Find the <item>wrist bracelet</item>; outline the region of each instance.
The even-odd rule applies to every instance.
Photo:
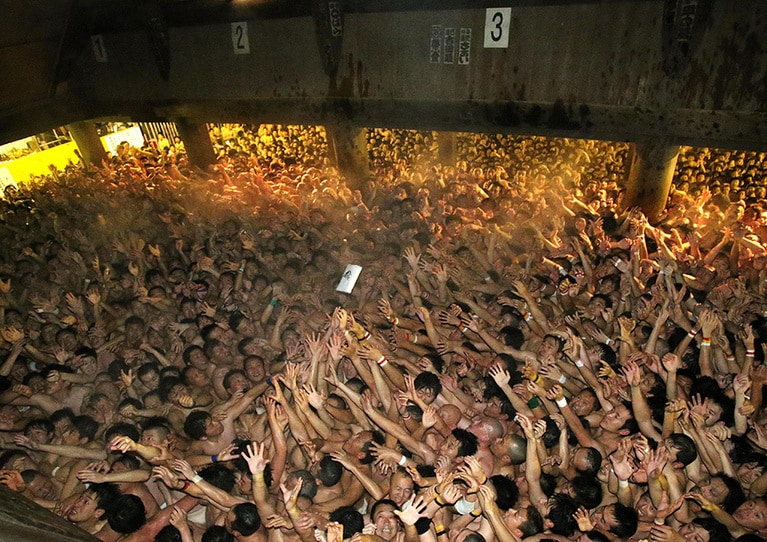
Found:
[[[697,330],[695,330],[694,328],[690,330],[687,335],[691,338],[693,338],[694,339],[697,334]]]
[[[435,502],[441,507],[444,507],[446,503],[442,501],[441,500],[439,495],[438,494],[435,498]]]
[[[584,367],[584,363],[579,359],[574,362],[574,363],[576,367],[580,368]]]
[[[655,518],[653,522],[654,522],[655,525],[665,525],[665,522],[660,520],[661,519]]]
[[[462,333],[465,333],[467,328],[466,327],[463,323],[464,322],[460,322],[457,326],[458,330]]]
[[[196,484],[202,481],[204,479],[198,474],[196,474],[192,479],[191,481]]]
[[[418,342],[418,335],[414,333],[412,343],[415,344],[419,343]]]
[[[369,331],[365,331],[361,337],[358,337],[358,341],[361,342],[367,341],[371,336],[371,334]]]
[[[445,529],[441,530],[436,530],[435,534],[438,537],[442,536],[447,535],[447,530]]]
[[[401,455],[401,457],[397,464],[400,466],[404,466],[407,462],[407,458],[403,455]]]
[[[388,361],[386,357],[385,356],[381,356],[381,357],[376,363],[382,368],[388,364]]]
[[[388,319],[389,321],[392,325],[397,326],[399,322],[399,321],[398,317],[394,316]]]
[[[565,398],[561,398],[561,399],[554,400],[558,407],[563,408],[567,406],[567,401]]]
[[[533,396],[530,400],[528,400],[527,404],[530,409],[534,409],[539,407],[540,406],[540,402],[537,396]]]
[[[753,357],[755,354],[755,350],[753,349],[746,349],[746,356],[751,357]]]
[[[629,484],[628,480],[620,480],[619,478],[618,483],[618,487],[621,488],[625,488],[629,486]]]
[[[435,532],[436,530],[439,534],[440,531],[445,532],[445,526],[441,524],[437,524],[439,525],[435,525]]]
[[[272,298],[269,303],[270,306],[275,307],[277,304],[277,300],[276,298]]]
[[[701,341],[700,346],[711,346],[711,342],[710,338],[703,337],[703,338]]]
[[[608,337],[605,341],[604,343],[606,346],[610,346],[611,342],[612,344],[612,339]]]
[[[218,459],[218,455],[216,454],[210,455],[212,463],[217,463]]]
[[[475,509],[470,512],[469,514],[474,517],[478,517],[481,515],[481,511],[475,508]]]
[[[560,384],[564,384],[565,383],[567,379],[565,375],[560,375],[559,379],[558,377],[558,381]]]
[[[183,487],[178,490],[183,492],[186,491],[189,487],[191,485],[189,481],[184,481]]]

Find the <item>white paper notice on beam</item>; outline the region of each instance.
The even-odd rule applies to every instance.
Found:
[[[94,55],[96,61],[100,63],[106,63],[108,60],[108,58],[104,42],[104,38],[102,34],[98,34],[96,35],[91,35],[91,39],[92,47]]]
[[[250,50],[248,32],[248,24],[244,21],[231,23],[231,29],[233,50],[235,55],[246,54],[250,54]]]
[[[362,268],[360,265],[348,264],[335,291],[346,293],[351,293],[361,272]]]
[[[484,32],[484,48],[507,48],[509,40],[509,33],[511,14],[511,8],[487,8],[486,13]]]

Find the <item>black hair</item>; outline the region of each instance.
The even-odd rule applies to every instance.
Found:
[[[114,359],[108,366],[106,371],[112,381],[116,382],[120,381],[122,372],[127,374],[130,370],[130,368],[124,360],[120,359]]]
[[[167,403],[169,400],[169,396],[173,388],[179,384],[183,385],[183,382],[179,376],[173,375],[171,376],[161,376],[158,388],[160,398],[163,403]]]
[[[463,429],[457,428],[452,431],[452,435],[457,439],[460,445],[458,450],[457,457],[473,456],[478,451],[478,438],[472,433]]]
[[[100,425],[93,417],[86,415],[81,415],[75,417],[72,423],[74,428],[77,430],[79,438],[86,438],[88,442],[92,442],[95,438]]]
[[[48,434],[49,438],[53,433],[55,428],[53,423],[49,420],[45,418],[39,418],[28,421],[24,428],[24,434],[31,430],[41,430]]]
[[[548,415],[541,419],[546,423],[546,429],[541,439],[542,442],[546,448],[551,448],[558,444],[561,433],[561,431],[554,420]]]
[[[146,511],[143,503],[139,497],[131,494],[122,494],[114,500],[112,505],[108,509],[106,514],[108,523],[111,529],[120,534],[130,534],[139,530],[146,522]]]
[[[231,379],[237,375],[241,375],[247,379],[247,375],[243,370],[239,369],[230,369],[225,375],[222,382],[223,388],[228,390],[231,383]]]
[[[199,440],[206,436],[207,423],[211,416],[207,411],[201,410],[195,410],[187,415],[184,424],[184,431],[189,437],[195,440]]]
[[[114,437],[121,436],[125,436],[134,441],[139,441],[140,435],[138,428],[134,425],[126,422],[118,422],[109,427],[105,432],[104,437],[105,442],[110,442]]]
[[[726,526],[713,518],[709,517],[697,518],[692,521],[692,523],[706,530],[709,535],[709,541],[724,542],[729,542],[732,538],[730,533]]]
[[[504,475],[495,475],[489,478],[495,490],[496,496],[495,502],[499,509],[504,511],[509,509],[515,507],[519,499],[519,489],[515,481],[509,477]]]
[[[93,492],[96,496],[96,508],[106,511],[119,496],[120,492],[116,484],[110,483],[92,483],[87,490]]]
[[[727,486],[728,490],[727,495],[721,504],[721,506],[727,513],[731,514],[742,504],[746,501],[746,497],[740,484],[735,478],[722,473],[718,473],[711,477],[714,478],[718,478]]]
[[[377,431],[372,431],[372,436],[371,440],[363,444],[360,450],[365,453],[365,456],[358,461],[362,464],[369,464],[373,462],[376,458],[371,454],[372,448],[372,444],[375,443],[381,445],[385,442],[385,437],[381,432],[376,430]]]
[[[635,534],[638,526],[638,514],[636,510],[632,508],[615,502],[614,507],[614,516],[616,523],[609,531],[617,536],[621,538],[627,538]]]
[[[364,525],[364,519],[361,513],[351,506],[343,506],[330,513],[329,520],[331,522],[335,522],[340,523],[343,527],[343,538],[348,539],[358,532],[362,532]]]
[[[173,525],[166,525],[155,535],[154,542],[182,542],[181,532]]]
[[[681,463],[684,467],[693,462],[698,456],[697,448],[695,443],[692,438],[685,434],[681,433],[673,433],[668,437],[671,442],[672,446],[677,449],[677,454],[676,461]]]
[[[526,538],[534,535],[543,532],[544,526],[543,518],[537,509],[532,505],[527,506],[527,519],[522,522],[517,528],[522,532],[522,538]]]
[[[545,518],[552,522],[551,532],[555,534],[567,537],[571,536],[576,530],[577,524],[573,516],[578,509],[578,505],[574,499],[568,495],[563,493],[556,493],[549,499],[550,505],[549,512]]]
[[[228,532],[224,526],[218,525],[212,525],[206,529],[201,538],[201,542],[234,542],[235,539],[232,533]]]
[[[140,459],[136,455],[132,454],[122,454],[115,459],[112,464],[112,469],[116,465],[120,465],[124,466],[126,470],[138,470],[141,464]]]
[[[305,469],[299,469],[289,473],[289,477],[291,477],[302,480],[302,486],[300,491],[298,496],[313,500],[317,492],[317,484],[314,475],[309,471]]]
[[[223,464],[217,463],[208,466],[201,470],[198,473],[204,480],[212,485],[229,493],[232,491],[236,482],[233,471]]]
[[[586,458],[587,468],[583,469],[576,469],[579,474],[590,476],[596,476],[601,467],[603,459],[601,452],[595,448],[591,447],[587,447],[582,449],[584,449],[586,453]]]
[[[231,527],[232,531],[237,531],[243,536],[249,536],[255,533],[261,527],[261,520],[256,505],[252,503],[241,503],[232,508],[235,518],[231,523]]]
[[[185,364],[190,364],[191,360],[191,356],[193,352],[198,350],[204,354],[203,348],[198,345],[193,344],[184,349],[182,354],[182,358]]]
[[[601,482],[594,476],[577,475],[572,479],[572,485],[575,501],[581,506],[590,509],[597,507],[602,502],[603,492]]]
[[[74,421],[75,415],[72,409],[68,407],[67,407],[54,411],[49,418],[50,422],[54,424],[60,420],[64,419],[64,418],[68,419],[71,424]]]
[[[369,515],[370,519],[374,521],[375,515],[376,510],[381,506],[386,505],[393,507],[395,510],[399,510],[400,508],[395,502],[390,499],[386,498],[382,498],[374,503],[371,507]]]
[[[323,486],[328,487],[333,486],[339,482],[344,471],[343,466],[337,461],[327,454],[320,460],[318,472],[316,478],[322,482]]]
[[[438,376],[433,373],[425,371],[417,375],[413,383],[415,390],[427,390],[431,392],[435,398],[442,392],[442,385],[439,380]]]

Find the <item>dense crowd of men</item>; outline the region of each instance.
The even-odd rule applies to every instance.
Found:
[[[762,540],[767,531],[767,420],[763,406],[767,325],[767,211],[765,154],[685,148],[664,215],[651,222],[638,210],[622,208],[627,146],[605,142],[458,134],[458,163],[440,165],[434,133],[369,130],[371,178],[344,180],[327,162],[327,145],[321,127],[211,126],[211,138],[220,160],[208,172],[190,166],[176,144],[128,148],[101,165],[71,166],[27,185],[6,189],[0,210],[5,242],[0,251],[0,482],[104,541],[341,541],[473,542],[650,540],[654,542]],[[348,263],[363,267],[350,295],[335,289]]]

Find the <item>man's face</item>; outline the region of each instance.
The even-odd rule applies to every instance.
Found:
[[[701,480],[697,485],[697,490],[707,499],[716,504],[722,504],[729,493],[729,490],[725,483],[718,477]]]
[[[249,359],[245,366],[245,370],[247,375],[251,382],[255,383],[259,383],[264,381],[265,377],[265,369],[263,360],[259,359]]]
[[[390,484],[389,494],[389,498],[401,507],[411,496],[413,492],[413,482],[410,477],[400,472],[395,472],[392,476]]]
[[[619,405],[604,416],[600,424],[600,427],[605,430],[614,433],[619,432],[629,418],[631,414],[627,407],[623,405]]]
[[[383,540],[388,541],[393,540],[398,533],[399,529],[399,525],[398,520],[394,512],[394,507],[384,504],[377,507],[373,521],[376,529],[375,534],[381,537]]]
[[[74,505],[71,512],[66,518],[73,522],[78,523],[86,522],[96,517],[100,517],[104,511],[100,509],[97,509],[98,503],[95,492],[90,491],[84,491]]]
[[[141,436],[140,443],[147,446],[159,446],[163,444],[164,440],[163,436],[159,429],[148,429],[144,430]]]
[[[680,528],[679,533],[687,542],[710,542],[710,533],[702,527],[693,523],[689,523]]]
[[[39,474],[34,477],[31,483],[27,484],[27,487],[32,494],[39,499],[48,500],[54,500],[58,499],[58,492],[54,484],[48,477]]]
[[[219,421],[215,421],[211,418],[209,418],[206,423],[206,437],[210,438],[219,436],[224,432],[224,428],[223,424]]]
[[[761,530],[767,527],[767,504],[761,499],[752,499],[747,501],[735,510],[733,517],[737,522],[747,528],[755,530]]]
[[[604,531],[610,531],[617,523],[614,514],[614,505],[607,505],[598,508],[591,514],[590,518],[596,529]]]

